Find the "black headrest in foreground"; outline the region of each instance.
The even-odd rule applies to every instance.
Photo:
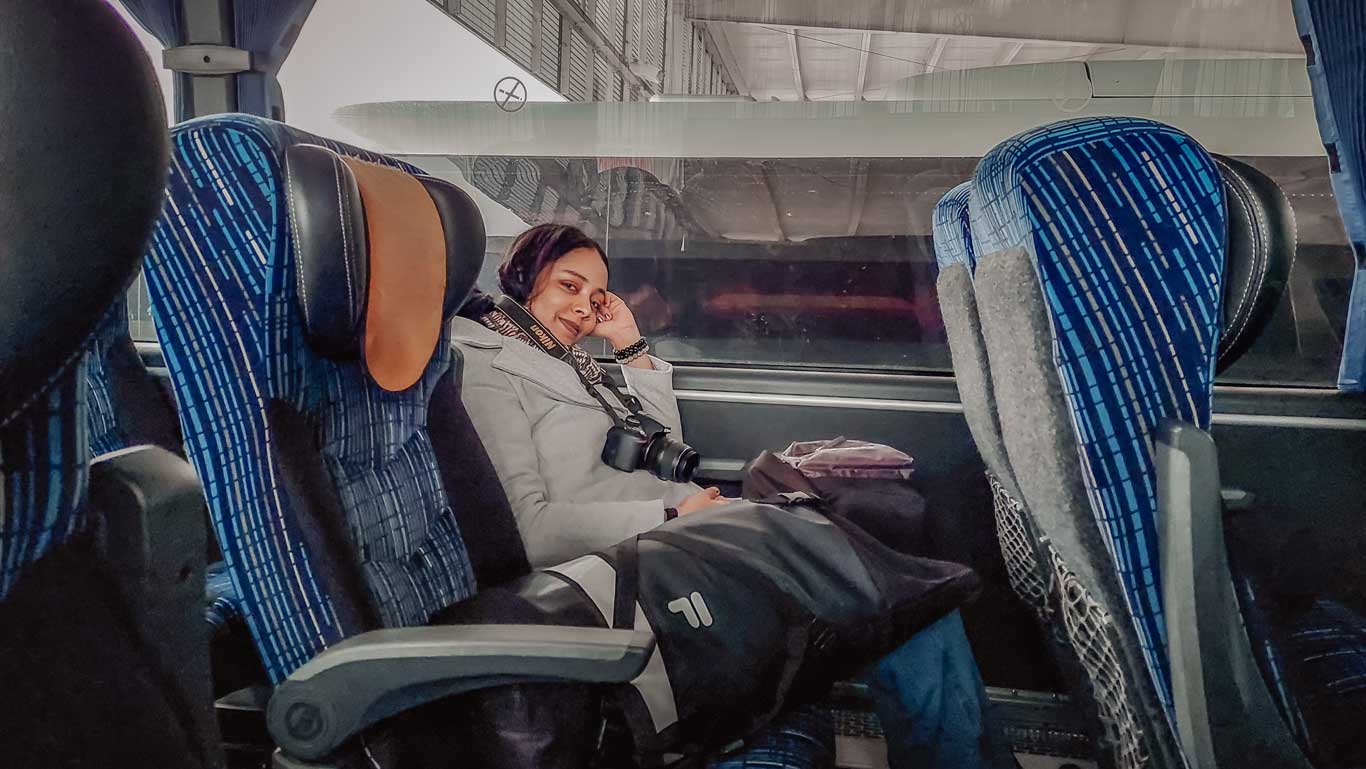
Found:
[[[1214,155],[1223,178],[1228,210],[1228,245],[1226,255],[1223,300],[1223,329],[1218,352],[1217,371],[1224,371],[1250,347],[1273,317],[1286,284],[1296,249],[1296,231],[1294,217],[1284,193],[1274,180],[1251,166],[1227,157]]]
[[[9,421],[17,409],[39,394],[76,357],[110,306],[134,278],[164,195],[168,140],[165,109],[149,60],[121,19],[103,0],[63,0],[59,2],[0,1],[0,425]]]
[[[404,226],[369,220],[356,175],[349,163],[358,163],[321,146],[300,144],[286,150],[286,180],[292,232],[301,282],[300,300],[311,347],[320,354],[337,359],[350,359],[361,352],[370,285],[373,227]],[[450,319],[473,289],[484,257],[486,239],[482,218],[473,200],[453,184],[433,177],[415,176],[430,198],[440,225],[430,232],[389,233],[426,242],[437,239],[433,245],[445,252],[445,294],[439,311],[442,321]],[[381,173],[403,174],[399,170],[366,164]]]

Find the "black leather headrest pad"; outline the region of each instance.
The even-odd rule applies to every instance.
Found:
[[[1223,177],[1228,211],[1228,246],[1226,254],[1223,299],[1223,329],[1218,352],[1216,370],[1222,372],[1241,356],[1255,341],[1274,315],[1287,281],[1296,250],[1296,234],[1294,216],[1282,190],[1270,177],[1242,162],[1216,154],[1215,159]]]
[[[40,393],[79,353],[109,307],[134,278],[164,196],[168,136],[165,111],[150,61],[122,21],[103,0],[64,0],[60,2],[0,2],[0,200],[0,425],[9,421],[16,409]]]
[[[295,269],[299,283],[298,295],[308,341],[317,354],[336,359],[349,359],[357,355],[369,281],[369,251],[364,209],[355,179],[336,152],[316,145],[293,145],[285,150],[285,179],[290,232],[295,251]]]
[[[420,176],[419,179],[432,197],[443,224],[448,254],[446,294],[443,306],[443,317],[448,320],[455,314],[474,289],[483,262],[486,246],[486,235],[481,215],[471,196],[449,182],[429,176]]]
[[[373,221],[357,180],[355,167],[370,168],[381,175],[404,173],[391,168],[366,164],[317,145],[295,145],[286,149],[285,170],[291,234],[295,248],[297,273],[300,281],[299,302],[310,344],[317,353],[337,360],[353,359],[361,354],[372,288],[375,227],[381,228],[380,236],[413,237],[412,225],[389,223],[399,221],[392,217],[383,222]],[[448,182],[428,176],[412,176],[433,204],[439,224],[437,237],[445,259],[445,288],[439,312],[441,319],[449,320],[473,289],[485,252],[485,234],[481,216],[472,198]],[[383,228],[398,226],[406,230],[392,233]]]

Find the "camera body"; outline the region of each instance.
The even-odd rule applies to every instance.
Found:
[[[694,449],[669,437],[669,428],[647,415],[637,414],[627,418],[624,424],[614,425],[608,432],[602,453],[603,462],[619,470],[630,472],[640,469],[646,470],[663,480],[683,483],[691,481],[698,467],[699,455]]]

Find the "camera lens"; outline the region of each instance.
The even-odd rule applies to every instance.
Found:
[[[677,482],[690,482],[697,471],[699,460],[697,451],[686,445],[659,435],[655,441],[658,445],[658,449],[650,465],[651,472],[662,479]]]

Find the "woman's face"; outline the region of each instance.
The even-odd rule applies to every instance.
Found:
[[[599,313],[606,301],[608,274],[603,259],[596,250],[589,248],[573,249],[545,268],[537,277],[527,304],[532,315],[562,343],[569,347],[590,335],[597,326]]]

